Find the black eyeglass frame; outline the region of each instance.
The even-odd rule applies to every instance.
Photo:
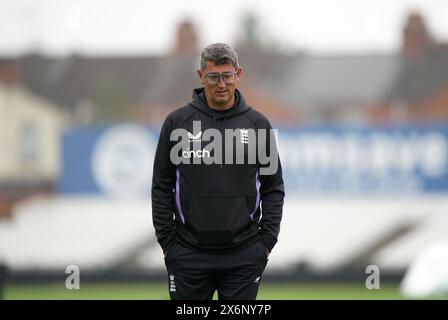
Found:
[[[215,72],[205,74],[204,76],[206,80],[209,84],[218,84],[222,78],[225,84],[229,84],[234,83],[235,79],[235,75],[236,76],[238,72],[236,71],[232,72],[216,73],[213,73]],[[215,81],[213,81],[211,82],[209,78],[210,75],[218,76],[216,83]],[[231,75],[229,74],[233,75],[233,77],[230,82],[229,80],[226,81],[224,77],[226,75]]]

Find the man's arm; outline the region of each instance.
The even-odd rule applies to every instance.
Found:
[[[261,184],[260,189],[262,213],[261,226],[261,236],[266,248],[267,253],[271,252],[277,241],[277,239],[280,229],[280,224],[282,217],[282,212],[285,195],[281,164],[275,139],[271,145],[270,140],[271,136],[268,131],[273,129],[272,128],[268,121],[267,126],[267,136],[266,143],[267,155],[276,155],[278,160],[278,166],[276,172],[270,175],[259,175]],[[267,166],[269,165],[261,165],[261,167]]]
[[[170,135],[173,127],[171,118],[169,116],[165,121],[162,127],[156,151],[153,170],[152,191],[151,190],[152,204],[152,218],[157,240],[161,246],[164,253],[176,242],[173,217],[174,211],[174,200],[175,176],[176,166],[170,161],[170,152],[171,148]]]

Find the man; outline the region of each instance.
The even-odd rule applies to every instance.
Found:
[[[202,87],[193,91],[193,100],[185,106],[169,114],[162,127],[154,162],[152,189],[152,214],[157,239],[163,250],[168,274],[170,299],[211,299],[217,289],[219,299],[256,299],[260,281],[270,253],[277,241],[282,213],[284,190],[281,167],[270,123],[263,115],[247,105],[241,93],[237,88],[242,72],[236,52],[226,44],[216,43],[208,46],[201,52],[200,67],[197,71]]]

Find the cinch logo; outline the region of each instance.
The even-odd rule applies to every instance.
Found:
[[[190,150],[186,150],[182,152],[182,156],[185,158],[199,158],[210,157],[210,151],[205,149],[201,149],[203,150],[196,150],[198,151]]]
[[[188,132],[188,136],[189,138],[188,142],[201,142],[201,139],[202,131],[199,132],[195,135],[191,134],[193,133]]]

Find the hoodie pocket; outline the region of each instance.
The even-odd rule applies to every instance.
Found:
[[[196,233],[197,240],[199,244],[210,245],[226,245],[234,243],[238,235],[247,228],[250,227],[251,221],[246,203],[246,199],[243,195],[242,197],[192,197],[189,213],[189,223]]]

